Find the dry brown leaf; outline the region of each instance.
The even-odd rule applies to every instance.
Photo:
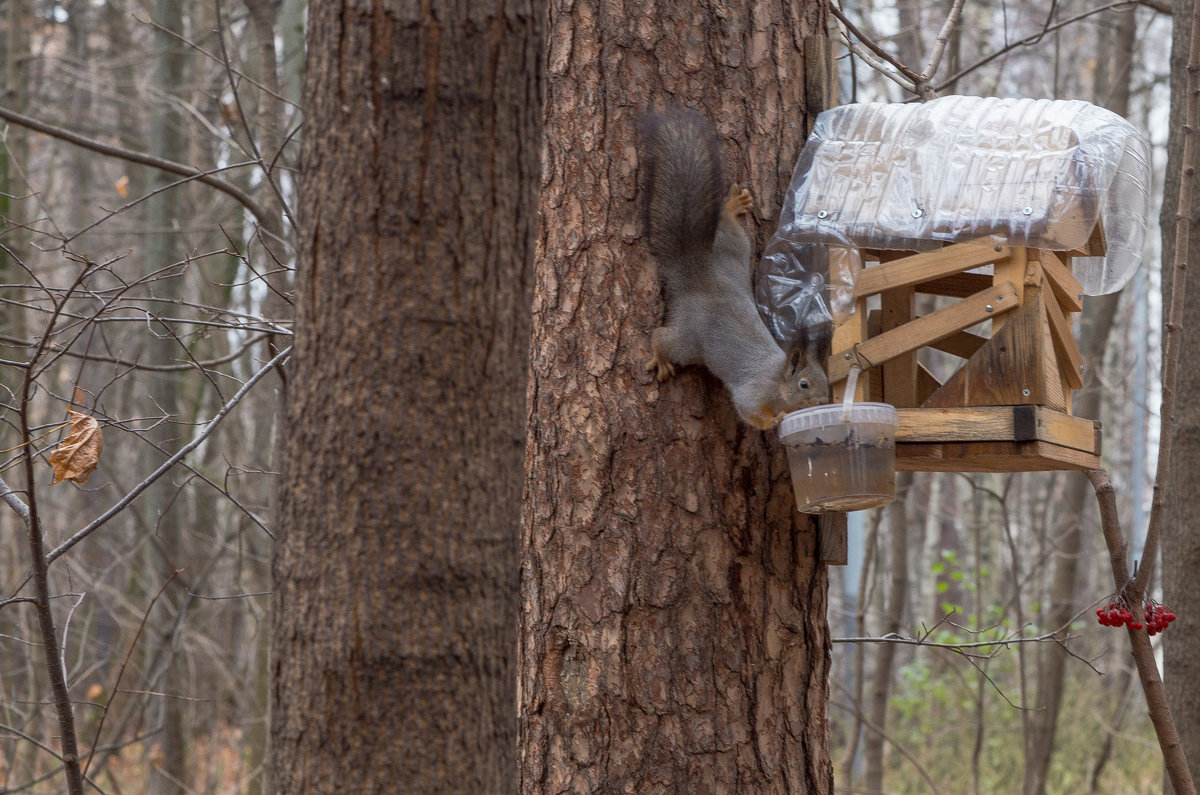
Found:
[[[130,182],[128,175],[123,175],[113,184],[118,194],[121,198],[127,198],[128,194],[128,189]]]
[[[100,458],[103,443],[101,430],[97,420],[84,413],[69,410],[70,428],[68,435],[49,456],[49,462],[55,473],[54,485],[66,479],[81,484],[86,482],[97,466]]]

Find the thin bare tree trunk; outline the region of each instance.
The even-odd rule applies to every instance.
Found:
[[[886,533],[889,540],[888,570],[891,582],[880,634],[901,633],[909,585],[908,570],[908,529],[906,513],[907,498],[913,481],[913,473],[903,472],[896,475],[897,500],[887,509],[887,524]],[[882,792],[884,779],[883,755],[889,695],[897,646],[890,643],[882,643],[876,649],[875,662],[868,699],[866,720],[881,730],[865,734],[864,742],[865,787],[871,791]]]
[[[1162,638],[1164,687],[1174,715],[1200,716],[1200,591],[1195,584],[1195,572],[1200,569],[1200,538],[1194,529],[1200,525],[1200,502],[1193,497],[1200,491],[1200,401],[1185,399],[1177,401],[1171,434],[1172,456],[1167,471],[1158,475],[1166,493],[1163,521],[1162,583],[1164,600],[1174,608],[1178,618]],[[1174,36],[1171,63],[1171,122],[1162,217],[1163,263],[1182,260],[1193,266],[1200,261],[1200,191],[1192,191],[1189,205],[1180,205],[1180,166],[1184,144],[1183,127],[1188,96],[1187,61],[1194,1],[1178,0],[1174,5]],[[1200,280],[1193,275],[1183,299],[1183,326],[1191,331],[1180,338],[1176,394],[1190,397],[1200,394],[1200,325]],[[1178,727],[1181,745],[1194,776],[1200,775],[1200,720],[1181,720]],[[1187,251],[1176,253],[1176,216],[1186,219],[1189,231]],[[1164,291],[1171,284],[1164,266]],[[1164,300],[1164,323],[1170,303]]]

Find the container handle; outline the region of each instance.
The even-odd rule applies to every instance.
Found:
[[[841,423],[851,423],[850,413],[857,384],[858,377],[862,369],[856,364],[852,364],[849,369],[842,404]]]

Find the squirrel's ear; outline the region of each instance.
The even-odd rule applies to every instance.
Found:
[[[791,348],[788,357],[788,362],[785,375],[790,376],[798,372],[808,365],[808,354],[806,350],[803,346],[798,346]]]

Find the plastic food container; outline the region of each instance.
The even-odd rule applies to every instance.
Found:
[[[863,510],[888,504],[894,500],[896,410],[892,405],[881,403],[852,403],[844,405],[830,405],[800,410],[786,415],[780,425],[780,436],[787,449],[792,480],[798,510],[805,513]]]

